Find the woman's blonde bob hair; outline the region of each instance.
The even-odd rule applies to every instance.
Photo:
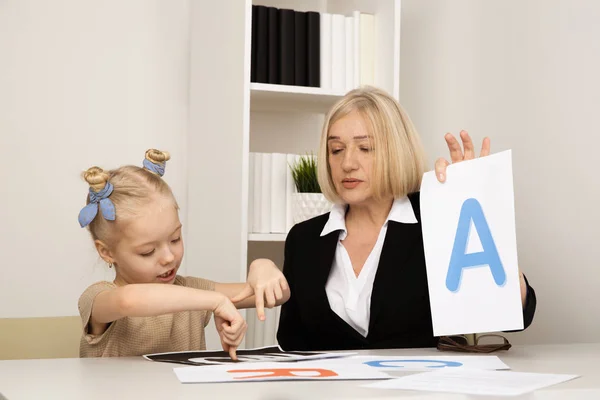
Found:
[[[334,203],[342,203],[341,199],[335,188],[329,165],[328,138],[330,129],[337,121],[354,112],[358,112],[364,119],[371,138],[374,150],[374,164],[371,186],[374,198],[380,200],[391,195],[396,199],[418,191],[425,168],[425,158],[423,148],[419,137],[407,113],[395,99],[384,91],[375,87],[365,86],[349,92],[332,107],[325,119],[321,135],[317,168],[318,182],[323,193],[328,200]]]

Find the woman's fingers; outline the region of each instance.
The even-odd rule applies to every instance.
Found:
[[[244,300],[249,297],[251,297],[254,293],[254,291],[250,285],[246,284],[243,290],[231,299],[231,303],[236,303]]]
[[[491,145],[489,137],[485,137],[483,140],[482,146],[480,154],[480,157],[488,156],[490,153],[491,149]]]
[[[438,158],[435,163],[435,170],[436,176],[439,182],[443,183],[446,179],[446,170],[449,163],[446,159],[442,158]]]
[[[276,303],[274,291],[274,288],[270,288],[270,286],[265,292],[265,299],[267,308],[271,308],[275,307]]]
[[[458,140],[450,133],[445,134],[445,139],[447,143],[448,148],[450,152],[451,159],[453,163],[457,162],[462,161],[464,157],[462,149]]]
[[[474,158],[475,156],[475,152],[473,143],[467,131],[463,130],[460,132],[460,136],[463,144],[464,152],[463,160],[469,160]]]
[[[279,282],[275,284],[274,289],[274,293],[276,300],[280,300],[283,299],[283,290],[280,283]]]

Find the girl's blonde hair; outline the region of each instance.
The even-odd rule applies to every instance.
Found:
[[[160,175],[145,168],[131,165],[126,165],[113,170],[106,171],[96,166],[87,169],[82,175],[83,179],[90,185],[90,189],[96,192],[103,190],[108,182],[113,185],[113,190],[109,197],[114,205],[116,217],[115,221],[107,221],[99,211],[88,227],[93,240],[100,240],[106,243],[114,243],[116,235],[115,223],[139,215],[139,209],[150,202],[157,195],[166,196],[172,200],[176,209],[179,208],[171,189],[167,183],[162,179]],[[154,149],[150,149],[145,153],[145,158],[152,163],[163,166],[170,157],[169,153]],[[89,193],[85,204],[91,202]]]
[[[333,182],[328,160],[328,135],[331,128],[336,122],[353,112],[358,112],[364,120],[370,135],[374,149],[374,165],[371,185],[375,199],[381,199],[391,194],[395,198],[400,198],[419,190],[422,177],[425,170],[425,158],[423,148],[419,136],[408,115],[402,107],[394,98],[384,91],[375,87],[365,86],[349,92],[332,107],[325,119],[320,140],[317,171],[319,185],[326,199],[338,204],[341,200]]]

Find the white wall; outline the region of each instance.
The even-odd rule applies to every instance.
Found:
[[[282,153],[305,154],[311,152],[316,155],[318,151],[320,137],[325,114],[309,114],[301,112],[252,112],[250,115],[250,152]]]
[[[99,262],[88,233],[79,227],[77,216],[84,204],[88,188],[79,173],[94,164],[110,169],[126,163],[141,165],[145,149],[152,147],[169,150],[172,154],[165,177],[174,190],[182,208],[182,220],[186,212],[186,144],[188,107],[189,19],[188,0],[117,0],[95,1],[67,0],[5,0],[0,3],[0,145],[2,151],[0,213],[0,251],[3,269],[0,287],[0,318],[77,315],[77,299],[86,286],[94,281],[111,277],[105,265]]]
[[[251,5],[249,1],[227,0],[223,1],[195,1],[191,2],[190,91],[190,106],[188,147],[189,209],[188,218],[189,232],[186,242],[186,260],[190,275],[203,277],[220,282],[236,282],[245,281],[246,273],[247,238],[247,180],[242,171],[247,163],[249,120],[249,85],[250,66],[249,62],[250,46],[250,15]],[[220,348],[220,343],[212,322],[206,330],[207,348]]]
[[[600,280],[598,239],[600,184],[597,165],[597,154],[600,144],[597,114],[600,107],[600,2],[593,0],[495,0],[402,0],[401,100],[411,115],[424,140],[432,162],[438,155],[447,156],[443,135],[447,132],[458,133],[460,129],[467,129],[480,145],[483,136],[491,136],[493,151],[513,149],[513,159],[519,262],[537,292],[538,300],[537,314],[531,329],[510,338],[516,342],[596,342],[600,336],[600,325],[596,295]]]

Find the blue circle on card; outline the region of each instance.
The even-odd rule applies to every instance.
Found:
[[[392,363],[418,363],[437,364],[435,365],[431,365],[425,368],[436,368],[455,367],[459,367],[463,365],[462,363],[454,361],[430,360],[406,359],[399,359],[395,360],[374,360],[363,363],[372,367],[381,368],[402,368],[405,366],[399,365],[386,365]]]

